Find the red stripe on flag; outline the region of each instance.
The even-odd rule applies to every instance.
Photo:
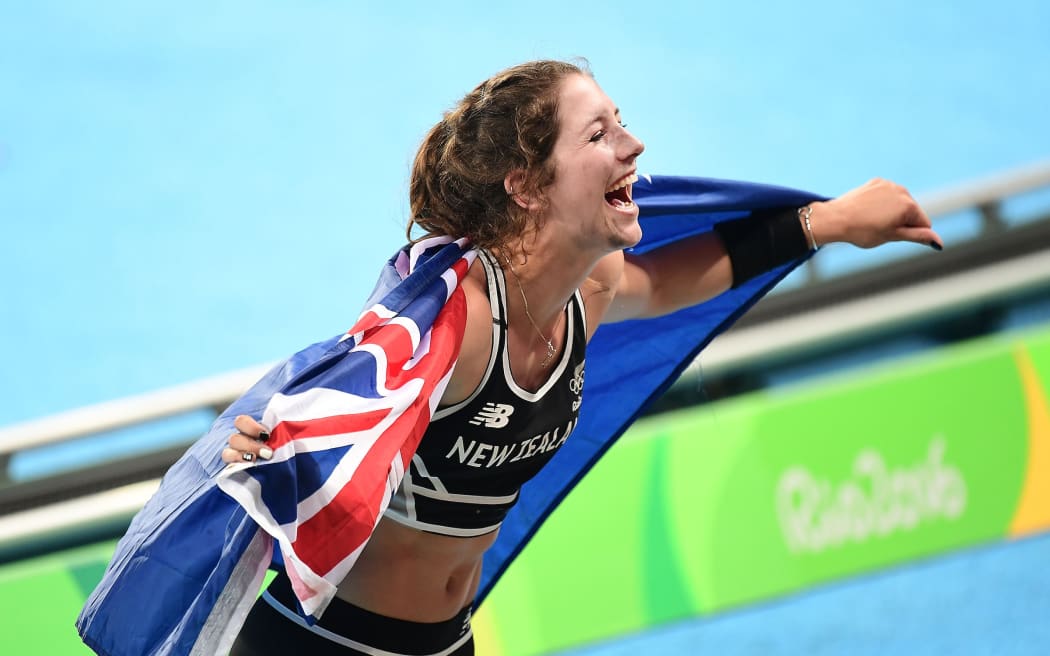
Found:
[[[290,581],[293,591],[298,599],[303,602],[317,595],[317,591],[305,583],[299,575],[297,570],[295,569],[295,565],[289,562],[285,566],[286,573]]]
[[[275,449],[293,440],[316,437],[320,437],[365,431],[372,429],[390,414],[391,409],[378,409],[372,411],[350,414],[345,414],[298,421],[282,421],[271,430],[271,439],[266,443],[270,448]]]
[[[420,412],[420,404],[426,406],[426,399],[416,399],[410,406],[383,434],[369,450],[348,483],[338,491],[323,509],[299,525],[293,548],[303,563],[322,576],[326,574],[368,539],[374,528],[385,491],[390,464],[402,445],[407,442],[417,445],[429,421],[428,412]]]
[[[461,289],[457,289],[439,314],[432,328],[430,352],[421,359],[414,370],[426,382],[420,393],[369,450],[347,484],[337,492],[326,506],[299,526],[293,548],[302,561],[315,572],[323,576],[367,540],[374,529],[388,480],[390,464],[397,453],[407,465],[430,421],[430,399],[438,383],[454,364],[461,342],[466,314],[465,297]]]
[[[381,324],[381,322],[385,320],[369,308],[361,314],[356,322],[346,333],[352,335],[362,331],[371,329]]]
[[[367,332],[363,337],[360,344],[380,347],[386,354],[388,375],[403,368],[405,363],[413,357],[414,353],[413,335],[405,325],[394,323],[390,323]]]
[[[465,278],[468,272],[470,264],[467,259],[462,257],[454,263],[451,268],[455,273],[457,277],[457,288],[459,283]]]

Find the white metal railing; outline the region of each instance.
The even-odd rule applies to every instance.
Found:
[[[233,401],[272,365],[264,365],[222,374],[197,381],[73,410],[0,428],[0,467],[8,456],[24,449],[36,448],[157,420],[191,411],[210,408],[220,410]],[[975,207],[988,217],[1003,199],[1050,186],[1050,160],[956,186],[920,197],[919,202],[931,216],[944,215]],[[776,326],[759,326],[737,334],[727,333],[713,344],[705,356],[703,369],[730,367],[736,362],[754,361],[765,353],[795,343],[784,339],[787,324]],[[998,293],[1010,284],[1029,285],[1045,281],[1050,275],[1042,265],[1050,254],[1045,254],[1037,265],[1034,260],[1012,267],[991,278],[994,289],[987,293]],[[822,323],[819,334],[824,335],[840,321],[849,321],[839,329],[863,330],[885,319],[885,309],[903,302],[899,299],[889,303],[882,299],[879,312],[836,312],[836,321]],[[921,302],[927,307],[935,297],[958,304],[964,300],[926,290]],[[801,332],[816,335],[816,328],[803,326]],[[772,330],[778,336],[775,340],[764,337]]]
[[[929,281],[918,281],[914,284],[866,296],[812,311],[720,334],[683,375],[691,373],[709,376],[765,360],[771,356],[784,357],[835,343],[836,336],[847,334],[854,338],[910,323],[917,323],[990,300],[1001,299],[1035,289],[1050,288],[1050,248],[1038,252]]]
[[[35,448],[136,425],[196,410],[210,408],[222,409],[238,397],[273,365],[252,367],[146,393],[62,412],[42,418],[15,424],[0,428],[0,456],[12,454],[24,449]]]
[[[0,516],[0,546],[21,543],[46,536],[55,535],[78,528],[89,527],[99,522],[118,517],[128,520],[140,509],[159,486],[159,479],[131,484],[85,496],[62,501],[46,506]]]
[[[1050,187],[1050,160],[1048,160],[965,183],[955,185],[924,195],[919,199],[922,206],[930,216],[942,216],[971,208],[980,208],[992,206],[1004,199],[1045,187]]]

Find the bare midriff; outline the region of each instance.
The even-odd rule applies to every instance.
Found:
[[[450,619],[473,600],[480,580],[482,556],[496,539],[497,531],[476,537],[462,538],[427,533],[405,526],[383,517],[350,573],[337,588],[337,597],[354,605],[387,617],[417,622],[438,622]]]

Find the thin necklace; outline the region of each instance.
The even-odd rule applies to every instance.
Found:
[[[556,351],[551,339],[545,337],[532,316],[529,310],[528,302],[519,277],[509,259],[505,255],[504,259],[513,274],[522,298],[526,315],[536,332],[546,344],[546,355],[539,365],[545,369],[550,363],[554,356]]]

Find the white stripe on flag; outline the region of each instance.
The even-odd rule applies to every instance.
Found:
[[[211,611],[191,651],[191,656],[212,656],[229,652],[247,617],[261,587],[272,556],[272,539],[262,530],[258,530],[234,568],[229,580]]]

